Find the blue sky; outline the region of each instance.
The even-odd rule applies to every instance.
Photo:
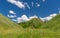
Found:
[[[45,0],[45,2],[44,2],[41,0],[20,0],[18,1],[27,2],[30,7],[30,9],[26,8],[24,9],[20,8],[13,4],[12,4],[6,0],[0,0],[0,13],[4,14],[6,17],[10,9],[11,10],[12,10],[17,13],[17,16],[22,16],[20,15],[26,14],[27,16],[32,15],[36,15],[40,17],[40,16],[43,17],[47,16],[52,13],[58,13],[58,8],[60,8],[60,0]],[[37,8],[35,3],[34,5],[33,8],[31,2],[32,4],[32,2],[40,4],[39,8],[38,6]]]
[[[35,15],[39,17],[45,17],[49,15],[54,13],[58,13],[59,12],[58,8],[60,8],[60,0],[14,0],[17,1],[18,1],[24,5],[25,6],[22,6],[18,7],[20,6],[13,3],[10,3],[14,1],[7,0],[0,0],[0,13],[1,13],[6,16],[8,15],[10,10],[14,11],[16,13],[17,17],[22,16],[24,14],[28,16],[28,17],[31,16]]]

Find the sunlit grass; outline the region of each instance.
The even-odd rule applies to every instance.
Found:
[[[42,29],[25,29],[23,30],[5,30],[0,32],[0,38],[60,38],[60,32],[55,32],[50,30]]]
[[[44,24],[44,22],[40,21],[38,19],[33,19],[25,23],[22,23],[20,26],[19,25],[11,21],[11,20],[1,15],[0,15],[0,38],[60,38],[60,19],[58,18],[59,16],[51,20],[51,21],[48,22],[48,23]],[[23,24],[24,26],[22,26]],[[56,19],[57,18],[57,20]],[[42,27],[40,28],[40,27]],[[44,24],[44,25],[43,25]],[[53,26],[52,25],[53,25]],[[22,27],[21,26],[22,26]],[[22,28],[23,27],[23,28]]]

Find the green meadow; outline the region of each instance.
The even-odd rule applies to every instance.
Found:
[[[60,32],[57,32],[56,30],[56,32],[44,29],[26,29],[24,30],[18,30],[20,31],[16,30],[5,30],[0,32],[0,38],[60,38]]]
[[[30,20],[30,21],[19,23],[18,24],[13,22],[8,18],[4,16],[1,14],[0,15],[0,38],[60,38],[60,14],[59,14],[55,17],[49,21],[45,22],[42,21],[38,18],[39,19],[35,18]]]

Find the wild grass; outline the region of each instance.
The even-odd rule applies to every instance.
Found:
[[[56,17],[47,23],[47,22],[43,25],[43,22],[40,20],[39,19],[33,19],[25,23],[22,23],[20,26],[17,24],[13,22],[11,20],[1,15],[0,15],[0,38],[60,38],[60,18],[59,17],[60,17],[60,15],[57,16],[57,17]],[[24,26],[22,26],[23,24]],[[21,26],[22,26],[22,27]],[[22,27],[23,27],[23,28]],[[41,28],[40,28],[41,27]],[[32,29],[33,28],[33,29]]]
[[[22,30],[6,30],[0,31],[0,38],[60,38],[60,32],[56,32],[44,29],[26,29]]]

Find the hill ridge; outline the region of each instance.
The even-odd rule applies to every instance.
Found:
[[[20,25],[25,28],[31,28],[29,27],[34,28],[40,28],[40,26],[44,23],[41,19],[37,18],[34,18],[26,22],[18,23]]]
[[[49,21],[45,23],[45,24],[40,27],[43,28],[54,30],[60,30],[60,14],[59,14],[53,18]]]

